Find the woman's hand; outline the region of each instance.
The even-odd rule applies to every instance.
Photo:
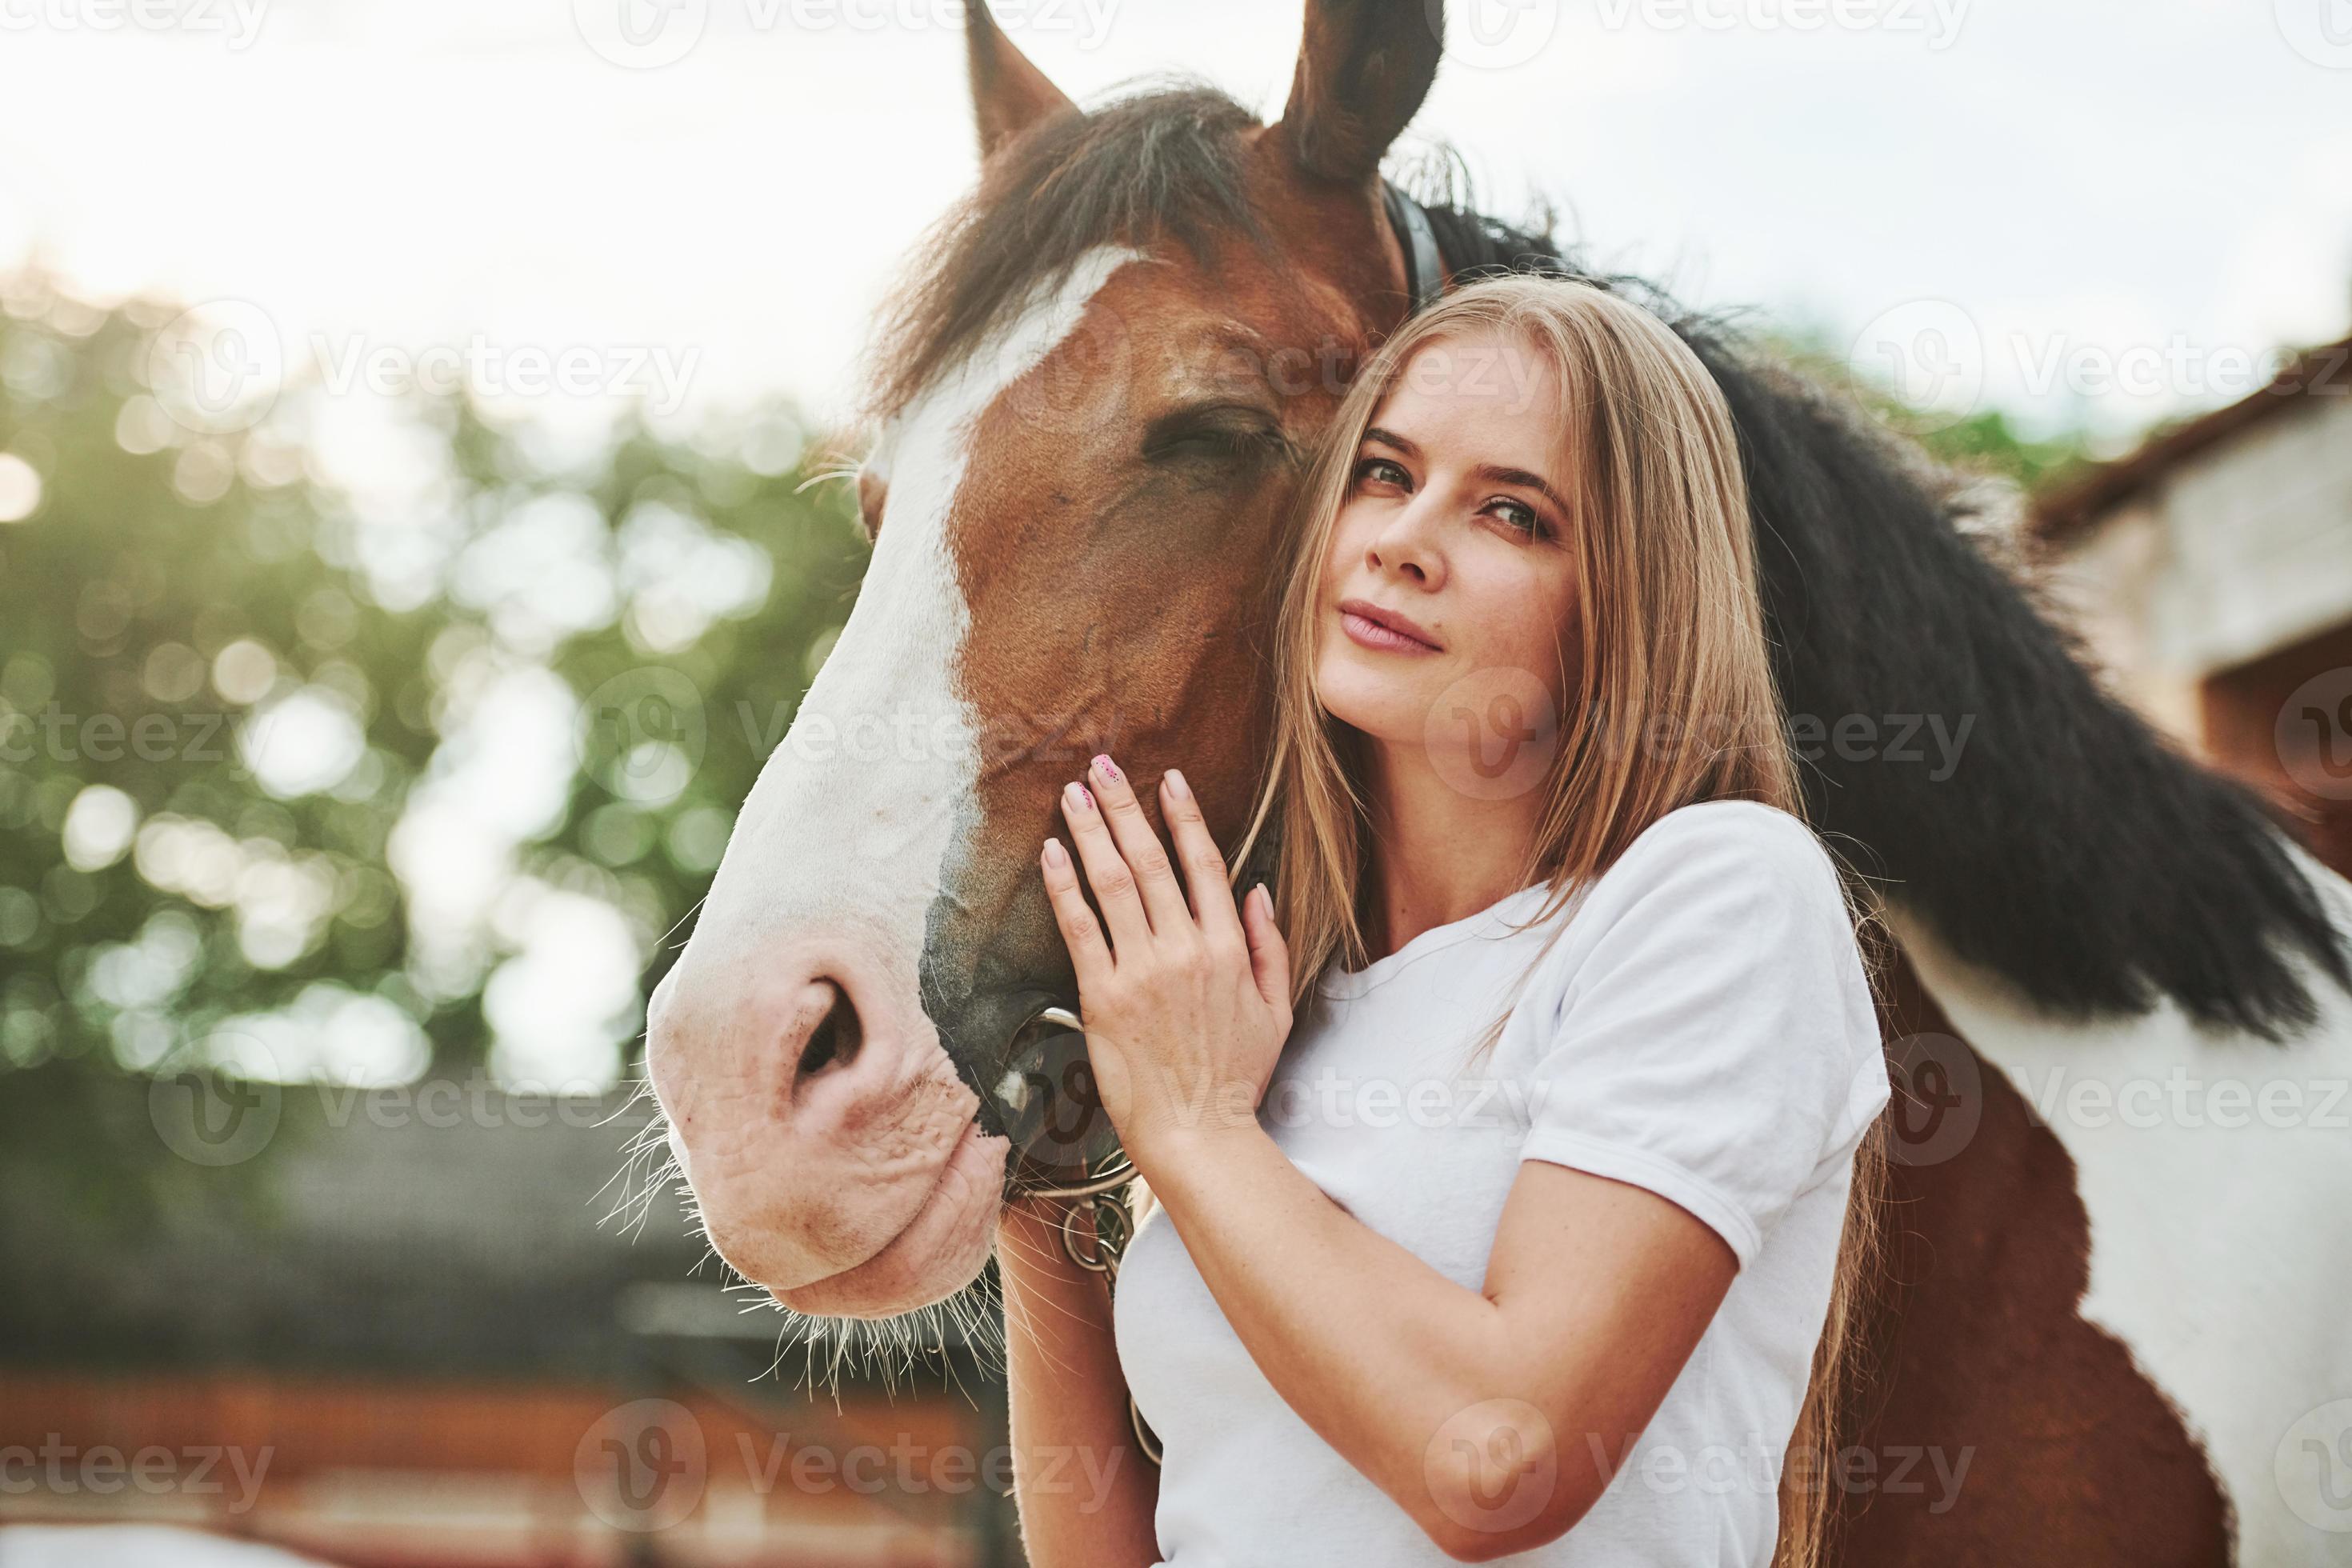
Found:
[[[1160,803],[1191,890],[1191,903],[1128,781],[1107,755],[1095,757],[1086,783],[1066,785],[1061,803],[1087,881],[1102,911],[1099,922],[1086,902],[1077,868],[1057,838],[1047,838],[1042,857],[1044,879],[1059,927],[1074,960],[1090,1059],[1103,1104],[1129,1154],[1142,1163],[1150,1149],[1172,1136],[1255,1125],[1255,1112],[1291,1026],[1289,959],[1263,883],[1253,889],[1237,913],[1224,861],[1181,774],[1171,769],[1160,780]]]

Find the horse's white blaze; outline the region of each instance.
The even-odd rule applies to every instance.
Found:
[[[777,929],[847,928],[880,946],[877,956],[911,988],[929,904],[940,889],[961,807],[968,804],[978,777],[980,724],[953,681],[970,618],[947,538],[949,518],[970,461],[978,416],[1066,338],[1099,287],[1134,253],[1108,247],[1085,256],[1063,280],[1040,294],[893,421],[871,461],[890,484],[876,549],[850,618],[749,795],[698,921],[698,931],[739,933],[751,950]]]
[[[1912,921],[1899,921],[1904,947],[1963,1037],[2007,1077],[2072,1156],[2090,1226],[2089,1281],[2081,1314],[2127,1345],[2140,1372],[2182,1412],[2235,1510],[2242,1565],[2352,1563],[2352,1521],[2330,1453],[2304,1451],[2314,1410],[2352,1395],[2352,1002],[2324,975],[2307,976],[2325,1016],[2315,1032],[2282,1046],[2242,1035],[2200,1032],[2169,1002],[2145,1018],[2089,1028],[2043,1018],[2005,984],[1954,959]],[[2352,923],[2352,885],[2299,855],[2343,927]],[[2352,1440],[2324,1417],[2326,1448]]]

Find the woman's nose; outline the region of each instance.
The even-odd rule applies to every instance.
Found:
[[[1424,491],[1391,516],[1386,524],[1370,538],[1367,552],[1369,563],[1378,571],[1405,577],[1423,586],[1433,586],[1442,580],[1444,564],[1437,540],[1438,515],[1442,508]]]

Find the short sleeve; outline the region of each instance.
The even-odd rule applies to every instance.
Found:
[[[1887,1082],[1868,987],[1832,863],[1801,819],[1753,802],[1717,802],[1685,807],[1653,825],[1598,881],[1563,942],[1564,981],[1534,991],[1558,999],[1535,1055],[1523,1159],[1540,1159],[1643,1187],[1680,1205],[1723,1236],[1744,1269],[1791,1201],[1845,1161],[1887,1099]]]

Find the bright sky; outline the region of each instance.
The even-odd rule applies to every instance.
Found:
[[[36,255],[84,291],[249,300],[275,325],[292,363],[436,340],[477,343],[492,376],[519,352],[588,345],[650,396],[699,409],[782,390],[827,410],[853,374],[863,324],[908,245],[973,174],[956,0],[0,0],[0,266]],[[1454,0],[1452,54],[1417,129],[1463,149],[1500,211],[1548,192],[1604,258],[1662,274],[1705,303],[1754,303],[1909,374],[1915,394],[1995,401],[2046,421],[2078,407],[2113,432],[2249,390],[2275,344],[2342,335],[2352,293],[2352,0]],[[1270,114],[1287,88],[1300,8],[1287,0],[1001,0],[999,9],[1034,58],[1081,100],[1155,71],[1202,75]]]

